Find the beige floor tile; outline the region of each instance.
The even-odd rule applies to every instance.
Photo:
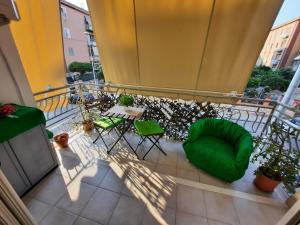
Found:
[[[270,224],[277,224],[277,223],[283,216],[288,210],[288,208],[281,207],[277,207],[268,205],[260,204],[261,207],[263,212]]]
[[[114,211],[111,219],[109,223],[111,225],[121,225],[119,224],[126,225],[140,225],[142,222],[145,209],[145,205],[142,202],[132,198],[125,196],[121,196],[121,197]]]
[[[177,189],[176,184],[172,177],[161,175],[157,173],[153,173],[147,183],[147,187],[148,193],[145,191],[145,193],[148,198],[149,202],[150,202],[157,207],[161,209],[164,209],[165,207],[176,208],[177,200]]]
[[[168,151],[163,148],[167,154],[167,156],[166,156],[162,154],[161,155],[158,160],[158,164],[161,165],[165,165],[173,167],[175,166],[176,168],[177,162],[177,157],[178,159],[177,151]]]
[[[177,170],[182,169],[197,172],[195,173],[199,173],[199,169],[189,162],[185,155],[185,153],[178,153]]]
[[[233,200],[235,207],[236,208],[240,223],[240,225],[251,225],[255,224],[264,225],[270,225],[267,219],[267,218],[259,204],[254,202],[239,198],[233,198]]]
[[[207,219],[203,217],[190,214],[182,212],[177,212],[176,215],[176,225],[208,225],[207,220]]]
[[[212,220],[208,219],[208,225],[229,225],[229,224],[214,220]]]
[[[79,214],[80,212],[90,199],[93,194],[96,190],[97,189],[95,186],[89,185],[85,183],[76,181],[71,184],[68,188],[67,192],[65,194],[59,201],[56,205],[56,207],[66,210],[75,214]]]
[[[41,225],[72,225],[76,219],[77,217],[76,215],[69,213],[55,207],[49,212],[49,213],[42,221],[40,224]]]
[[[194,188],[182,185],[178,185],[177,188],[177,210],[181,212],[184,212],[204,217],[206,216],[206,211],[205,207],[203,191],[199,189]]]
[[[237,214],[234,206],[232,197],[212,192],[204,191],[205,205],[206,206],[207,218],[225,222],[231,224],[238,224],[239,222]]]
[[[97,164],[93,164],[83,169],[78,175],[75,180],[78,181],[79,181],[92,185],[96,186],[100,184],[109,170],[109,167],[105,165],[96,163]]]
[[[22,199],[24,203],[32,215],[38,223],[44,218],[51,209],[52,207],[51,205],[47,204],[31,198],[30,197],[26,197]]]
[[[160,154],[159,150],[155,149],[152,149],[147,155],[144,160],[147,162],[150,162],[155,164],[158,163],[159,158],[161,157]],[[149,148],[151,146],[148,144],[143,143],[142,148],[141,146],[142,150],[141,157],[141,159]]]
[[[175,209],[170,208],[166,208],[164,209],[159,211],[154,209],[151,210],[147,209],[144,216],[142,225],[175,225],[175,218],[176,214]]]
[[[54,173],[49,175],[47,177],[30,192],[29,192],[28,196],[49,204],[54,205],[63,195],[66,191],[67,190],[67,186],[66,184],[63,176],[60,176]]]
[[[229,184],[225,182],[217,178],[216,178],[201,170],[199,170],[200,182],[203,183],[216,186],[219,187],[225,187]]]
[[[157,173],[168,175],[172,176],[176,176],[176,166],[172,166],[166,165],[158,164],[155,170],[156,170]]]
[[[113,192],[99,188],[97,188],[96,192],[95,192],[86,206],[83,210],[80,215],[83,217],[99,222],[101,224],[107,224],[118,202],[120,196],[117,194]]]
[[[74,224],[75,225],[102,225],[100,224],[95,222],[82,217],[78,217]]]
[[[123,190],[124,186],[124,179],[125,179],[124,175],[120,175],[123,177],[119,177],[119,175],[115,173],[111,168],[107,173],[103,180],[102,181],[98,186],[105,189],[120,193]]]
[[[179,168],[177,168],[177,177],[183,178],[186,179],[195,181],[199,182],[199,174],[198,172],[194,170],[190,170]]]

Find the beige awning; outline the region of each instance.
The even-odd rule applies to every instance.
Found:
[[[53,88],[65,85],[65,71],[66,73],[64,58],[62,36],[61,30],[60,11],[59,0],[17,0],[16,3],[21,17],[21,21],[12,21],[9,25],[28,80],[33,92],[45,91],[48,88]]]
[[[244,90],[250,74],[283,0],[191,0],[101,0],[88,0],[89,9],[91,13],[97,44],[100,49],[101,62],[103,66],[106,80],[115,83],[146,86],[224,92],[236,91],[240,93]]]

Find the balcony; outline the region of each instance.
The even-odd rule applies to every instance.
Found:
[[[0,221],[16,221],[5,224],[77,225],[102,224],[134,225],[146,224],[267,225],[275,224],[291,213],[294,209],[289,210],[286,201],[296,187],[281,184],[271,193],[263,193],[252,183],[255,177],[253,173],[262,163],[255,160],[248,165],[252,144],[250,136],[269,139],[269,144],[259,143],[254,146],[254,153],[261,153],[271,145],[280,141],[285,157],[282,164],[290,162],[299,150],[299,111],[271,100],[245,98],[242,94],[255,60],[280,7],[282,1],[248,1],[231,0],[227,3],[223,1],[199,1],[191,3],[180,1],[116,1],[103,1],[89,0],[89,7],[93,22],[86,16],[86,31],[94,31],[101,50],[101,56],[107,84],[101,85],[82,83],[61,87],[65,81],[64,74],[66,70],[61,39],[61,26],[59,12],[59,1],[40,1],[18,1],[21,20],[0,27],[0,64],[1,74],[4,78],[0,90],[0,102],[12,102],[21,105],[38,107],[37,111],[42,119],[46,118],[46,127],[56,135],[66,132],[69,136],[68,148],[60,148],[46,133],[43,119],[39,124],[39,136],[33,134],[18,146],[20,155],[27,158],[27,166],[31,169],[32,175],[18,162],[12,166],[28,191],[20,200],[9,182],[10,174],[3,176],[4,163],[16,156],[3,151],[8,157],[4,161],[1,154],[0,187],[1,191]],[[233,182],[226,182],[211,175],[191,163],[182,143],[189,137],[189,130],[196,121],[207,121],[206,118],[225,119],[228,124],[235,123],[247,134],[248,146],[240,149],[249,154],[243,160],[241,177]],[[165,133],[158,144],[142,159],[151,145],[150,141],[145,141],[135,153],[131,147],[139,146],[140,134],[132,125],[109,154],[103,141],[110,146],[118,140],[119,132],[103,132],[103,140],[95,141],[98,134],[96,129],[85,133],[81,127],[84,115],[102,115],[118,104],[121,93],[133,97],[134,106],[146,108],[142,119],[153,119],[164,127]],[[238,151],[242,145],[239,141],[229,150],[232,168],[225,167],[226,160],[214,160],[220,157],[218,146],[210,149],[210,158],[220,173],[226,173],[236,166]],[[33,156],[46,152],[49,157],[29,157],[29,150],[35,150]],[[298,172],[299,168],[287,165],[287,169]],[[123,129],[129,122],[118,114],[118,119],[124,119]],[[50,85],[55,88],[43,92]],[[90,33],[90,39],[90,44],[95,45]],[[44,166],[50,161],[51,166]],[[223,134],[227,134],[223,126]],[[199,145],[199,153],[203,146]],[[197,157],[204,161],[205,157]],[[161,152],[159,146],[166,154]]]
[[[281,124],[287,138],[286,143],[299,148],[299,130],[297,126],[289,122],[294,113],[293,109],[285,108],[285,116],[278,117],[273,114],[278,103],[270,101],[264,101],[256,99],[247,99],[239,96],[216,93],[184,91],[169,89],[146,88],[108,84],[100,86],[92,84],[80,84],[35,94],[39,108],[43,110],[47,119],[48,128],[56,134],[63,132],[68,132],[70,136],[68,149],[61,149],[54,143],[60,166],[22,199],[37,220],[43,224],[54,224],[61,220],[63,224],[86,224],[88,220],[92,224],[194,224],[237,224],[241,225],[254,224],[268,225],[275,224],[287,210],[284,200],[288,196],[281,185],[271,194],[262,193],[253,184],[254,177],[253,172],[258,166],[251,162],[243,179],[230,183],[223,182],[188,163],[181,142],[187,137],[188,127],[184,125],[190,123],[193,117],[187,116],[192,112],[200,118],[213,116],[230,120],[243,126],[255,136],[262,135],[270,131],[270,123],[276,121]],[[82,117],[82,107],[74,102],[80,90],[87,96],[93,96],[94,109],[98,112],[104,111],[116,104],[117,96],[121,93],[132,93],[138,106],[146,103],[148,110],[147,116],[154,112],[153,106],[159,102],[169,105],[177,115],[175,120],[171,121],[165,137],[160,141],[161,147],[166,151],[167,157],[156,149],[152,150],[145,160],[138,160],[125,142],[121,141],[110,154],[107,154],[104,144],[100,140],[93,144],[97,134],[94,130],[90,133],[83,133],[80,124]],[[138,143],[138,136],[132,130],[124,135],[135,147]],[[113,143],[117,136],[113,132],[104,136],[106,143]],[[137,154],[143,155],[150,143],[146,142]],[[137,90],[145,95],[134,95]],[[164,98],[170,95],[174,98]],[[182,99],[195,99],[187,101]],[[96,105],[101,100],[102,104]]]

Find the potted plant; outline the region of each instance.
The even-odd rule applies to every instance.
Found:
[[[134,102],[134,98],[132,96],[124,94],[121,94],[119,97],[119,104],[127,107],[130,106],[132,106]]]
[[[277,122],[273,122],[271,125],[269,135],[259,137],[254,139],[258,152],[252,157],[252,162],[258,161],[260,165],[255,172],[256,177],[254,183],[259,189],[265,192],[272,192],[278,184],[282,182],[287,191],[294,194],[296,188],[298,184],[297,179],[300,169],[299,161],[300,157],[300,152],[288,143],[289,137],[290,134],[286,131],[285,131],[283,126]]]
[[[54,136],[54,140],[60,148],[67,148],[68,146],[68,141],[69,137],[68,133],[64,133]]]
[[[90,114],[85,108],[86,99],[85,98],[83,94],[83,84],[81,83],[79,83],[79,100],[77,102],[79,105],[81,113],[83,119],[81,125],[82,123],[82,128],[85,132],[89,132],[93,130],[94,127],[93,124],[92,118]]]

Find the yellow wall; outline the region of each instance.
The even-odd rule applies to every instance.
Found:
[[[33,92],[36,92],[45,90],[49,84],[53,87],[63,86],[65,83],[65,69],[63,51],[62,38],[60,20],[60,15],[59,0],[17,0],[16,2],[21,16],[21,20],[16,22],[11,22],[10,27],[15,42],[30,85]]]
[[[183,0],[88,0],[96,37],[97,44],[100,48],[100,54],[106,80],[116,83],[135,85],[177,88],[220,92],[243,91],[249,78],[250,73],[283,0]]]

